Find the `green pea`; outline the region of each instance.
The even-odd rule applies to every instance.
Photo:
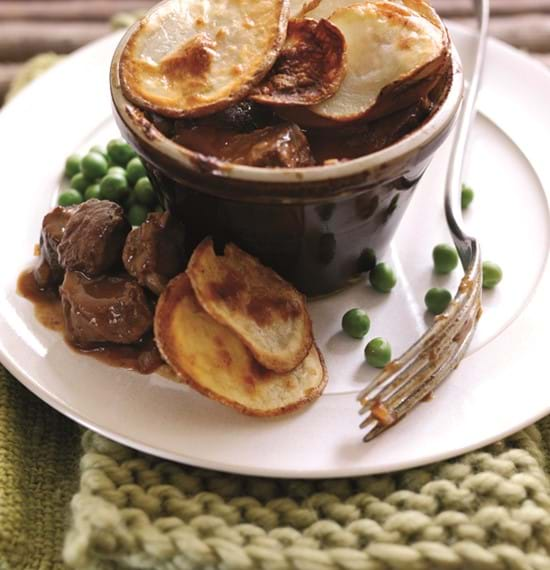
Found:
[[[373,249],[367,248],[362,251],[358,260],[358,268],[359,272],[364,273],[371,271],[376,265],[376,255]]]
[[[372,286],[376,291],[383,293],[389,293],[395,286],[397,282],[397,279],[393,270],[388,264],[382,262],[377,264],[369,273],[369,279]]]
[[[99,184],[93,184],[86,189],[84,194],[84,198],[85,200],[96,199],[100,199],[101,195],[100,186]]]
[[[434,264],[435,272],[439,274],[447,274],[453,271],[457,267],[459,260],[456,248],[446,244],[438,244],[433,250],[432,255]]]
[[[129,161],[136,156],[136,154],[132,147],[125,142],[121,139],[114,139],[109,142],[107,146],[107,152],[109,157],[114,164],[121,166],[126,167]]]
[[[75,205],[79,204],[83,202],[83,198],[80,192],[74,189],[70,189],[63,192],[59,195],[58,200],[58,205],[63,206],[68,206]]]
[[[146,170],[140,158],[136,157],[129,161],[126,167],[126,174],[129,181],[132,185],[136,183],[139,179],[147,176]]]
[[[123,206],[126,212],[128,212],[132,206],[136,204],[137,203],[135,197],[133,193],[129,193],[127,197],[124,199]]]
[[[106,158],[102,155],[96,152],[92,152],[83,157],[81,164],[81,171],[88,179],[95,180],[101,178],[107,174],[108,166]]]
[[[428,311],[434,315],[438,315],[444,312],[448,307],[452,300],[452,294],[447,289],[441,288],[431,288],[426,294],[424,300]]]
[[[71,178],[70,184],[71,188],[75,189],[80,192],[83,193],[90,184],[92,182],[81,173],[79,173]]]
[[[470,205],[474,199],[474,192],[472,188],[464,184],[463,183],[461,194],[461,209],[467,209]]]
[[[108,155],[107,154],[106,148],[100,145],[95,145],[91,147],[89,151],[91,153],[97,153],[107,158]]]
[[[365,349],[365,357],[368,364],[376,368],[384,368],[391,360],[391,347],[387,341],[382,338],[378,337],[368,343]]]
[[[491,289],[500,283],[503,277],[503,273],[501,267],[495,263],[489,261],[485,261],[482,265],[482,284],[484,289]]]
[[[112,166],[108,169],[107,174],[114,174],[122,176],[126,178],[127,178],[126,171],[126,169],[120,166]]]
[[[156,196],[154,190],[150,181],[147,177],[141,177],[136,183],[133,192],[138,202],[146,206],[153,206],[156,200]]]
[[[128,191],[128,186],[126,177],[119,174],[109,174],[103,178],[100,183],[100,195],[102,199],[114,201],[122,201],[125,197]]]
[[[81,168],[81,157],[77,154],[72,154],[66,159],[65,168],[65,175],[69,178],[71,178],[80,172]]]
[[[129,208],[127,216],[129,221],[132,226],[139,226],[145,222],[147,218],[149,212],[147,208],[139,204],[134,204]]]
[[[351,337],[357,339],[362,339],[368,332],[370,328],[370,320],[366,312],[360,309],[356,308],[346,312],[342,319],[342,327],[345,333]]]

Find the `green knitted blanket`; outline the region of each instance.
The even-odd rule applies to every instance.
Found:
[[[177,465],[139,453],[82,429],[38,400],[0,367],[0,570],[43,570],[72,568],[96,570],[134,569],[156,570],[550,570],[550,418],[484,450],[449,461],[390,475],[337,480],[293,481],[240,477]],[[56,61],[52,55],[36,62],[42,69]]]

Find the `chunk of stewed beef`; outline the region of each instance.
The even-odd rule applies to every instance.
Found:
[[[87,347],[103,343],[130,344],[135,343],[152,328],[153,312],[143,290],[136,281],[127,276],[104,276],[96,278],[90,278],[79,272],[67,271],[60,289],[65,327],[69,339],[78,346]]]
[[[225,130],[209,125],[197,125],[187,128],[180,127],[173,139],[176,143],[207,156],[211,156],[231,163],[245,165],[261,167],[284,167],[291,168],[311,166],[315,164],[308,141],[298,125],[286,123],[274,126],[270,126],[250,132],[242,133],[231,130]]]
[[[33,271],[36,282],[40,288],[45,288],[61,284],[63,279],[64,271],[59,262],[57,248],[62,238],[67,224],[75,211],[74,207],[57,207],[46,215],[43,220],[40,241],[40,257],[39,262]]]
[[[248,133],[236,135],[229,141],[223,150],[223,158],[227,161],[238,164],[262,167],[283,167],[292,168],[312,166],[315,162],[306,137],[299,127],[293,124],[281,124],[283,125],[271,126]]]
[[[182,225],[175,220],[169,213],[154,213],[149,215],[145,223],[128,234],[123,252],[123,260],[125,267],[129,274],[136,278],[139,284],[148,288],[157,295],[161,294],[169,280],[184,269],[185,261],[183,248],[184,244],[184,234]]]
[[[109,201],[89,200],[77,207],[67,224],[58,248],[59,261],[61,266],[68,271],[80,271],[89,276],[97,276],[105,273],[120,263],[122,252],[126,237],[131,228],[124,215],[124,210],[118,204]]]

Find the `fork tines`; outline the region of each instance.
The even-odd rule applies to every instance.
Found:
[[[359,414],[367,414],[361,424],[359,428],[367,430],[364,441],[370,441],[386,429],[397,422],[422,400],[429,398],[431,394],[459,363],[466,351],[473,335],[477,321],[481,314],[481,271],[479,258],[477,258],[459,286],[458,292],[446,313],[436,317],[436,321],[420,340],[398,359],[389,364],[375,379],[369,386],[357,396],[362,406]]]

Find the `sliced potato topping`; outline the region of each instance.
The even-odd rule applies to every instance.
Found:
[[[323,102],[310,108],[314,113],[337,122],[349,122],[366,116],[377,100],[384,88],[390,85],[414,80],[415,73],[431,62],[438,59],[447,47],[442,31],[428,20],[405,7],[391,2],[375,2],[371,1],[340,8],[333,12],[329,20],[343,32],[347,45],[347,72],[340,88],[334,96]]]
[[[288,20],[288,2],[283,0],[165,0],[145,16],[126,44],[120,62],[120,79],[125,96],[139,106],[169,117],[189,117],[202,116],[226,107],[247,94],[250,89],[262,79],[272,66],[284,42]]]
[[[302,10],[302,14],[307,17],[317,19],[328,18],[338,9],[358,3],[357,0],[312,0],[306,3]],[[393,3],[402,5],[422,16],[438,27],[443,29],[443,25],[435,10],[431,7],[429,3],[424,0],[389,0]],[[372,1],[388,1],[386,0],[369,0]]]
[[[189,263],[187,271],[196,295],[201,305],[212,318],[231,329],[250,350],[258,362],[269,369],[281,373],[293,370],[306,357],[313,343],[312,327],[303,296],[272,270],[261,264],[257,259],[246,253],[233,244],[228,244],[225,248],[224,255],[216,256],[211,239],[207,239],[196,248]]]
[[[170,282],[158,303],[155,316],[155,338],[161,354],[179,376],[193,388],[212,399],[249,415],[260,416],[275,416],[295,410],[319,397],[327,382],[326,370],[321,356],[314,344],[302,363],[290,373],[278,374],[266,369],[256,362],[247,348],[233,331],[213,319],[199,304],[186,274],[181,274]]]
[[[275,105],[311,105],[319,103],[329,98],[337,91],[345,76],[345,39],[338,28],[326,20],[299,19],[289,21],[286,41],[272,70],[261,84],[253,90],[250,98],[259,103]]]

